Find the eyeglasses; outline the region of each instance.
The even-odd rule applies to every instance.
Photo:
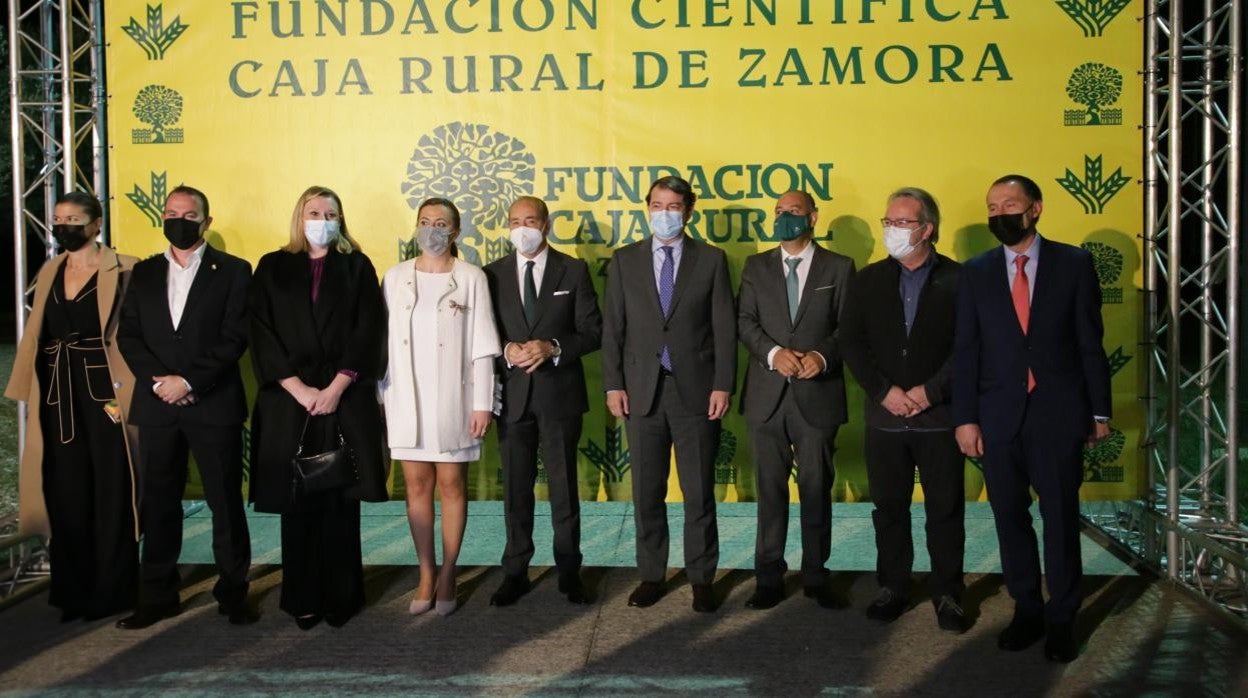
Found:
[[[912,225],[921,223],[921,221],[913,219],[897,219],[881,218],[880,221],[883,226],[904,227],[908,227]]]

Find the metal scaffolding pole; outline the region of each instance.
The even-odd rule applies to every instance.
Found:
[[[1248,620],[1248,530],[1240,524],[1238,488],[1240,460],[1238,429],[1239,307],[1242,161],[1242,0],[1204,0],[1200,3],[1151,0],[1146,18],[1145,105],[1145,335],[1143,341],[1149,360],[1144,394],[1147,422],[1142,439],[1148,471],[1147,490],[1139,501],[1084,505],[1086,517],[1172,581],[1243,620]]]
[[[103,129],[104,99],[102,0],[9,0],[7,4],[10,36],[9,60],[12,160],[13,232],[17,337],[21,338],[29,310],[29,283],[39,263],[58,253],[50,232],[54,203],[61,193],[77,190],[87,192],[106,202],[106,143]],[[0,602],[28,586],[27,582],[46,578],[46,553],[40,541],[0,539],[0,552],[8,562],[0,559]],[[27,405],[21,403],[18,416],[19,448],[24,448]],[[31,246],[43,252],[37,259],[29,259]]]

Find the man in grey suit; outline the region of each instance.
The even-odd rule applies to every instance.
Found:
[[[665,500],[673,445],[685,512],[684,535],[685,568],[693,590],[693,610],[712,613],[717,605],[711,588],[718,562],[718,535],[714,497],[714,465],[722,418],[727,411],[735,384],[736,352],[735,310],[725,253],[681,232],[691,216],[696,197],[688,182],[675,176],[657,179],[646,196],[653,236],[615,251],[608,267],[603,334],[603,381],[609,410],[616,418],[625,419],[631,457],[638,568],[642,581],[629,597],[629,606],[649,607],[665,593],[669,538]]]
[[[811,239],[818,216],[813,198],[804,191],[789,191],[776,204],[775,231],[780,247],[748,257],[742,275],[738,322],[741,338],[750,355],[740,406],[750,428],[756,466],[758,498],[758,522],[755,559],[756,589],[746,605],[759,610],[776,606],[783,598],[783,577],[787,567],[784,557],[789,513],[789,475],[796,460],[802,537],[802,581],[805,594],[825,608],[843,608],[847,603],[827,586],[826,562],[830,553],[834,442],[840,424],[846,421],[846,401],[841,354],[838,344],[839,319],[855,268],[851,258],[825,250]]]

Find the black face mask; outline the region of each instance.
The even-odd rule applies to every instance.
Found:
[[[1033,226],[1023,227],[1023,213],[1013,213],[1011,214],[1002,214],[989,217],[988,226],[991,233],[1005,246],[1012,246],[1017,244],[1033,230]]]
[[[83,247],[89,240],[86,230],[86,226],[79,224],[57,224],[52,226],[52,234],[54,239],[59,247],[69,252],[73,252]]]
[[[201,237],[200,232],[201,222],[182,218],[170,218],[164,220],[163,224],[165,237],[173,247],[182,250],[186,250],[194,247]]]

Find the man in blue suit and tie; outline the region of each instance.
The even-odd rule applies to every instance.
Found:
[[[1021,652],[1047,634],[1044,654],[1052,661],[1069,662],[1079,654],[1072,627],[1080,602],[1081,563],[1078,519],[1083,445],[1108,437],[1111,411],[1110,376],[1102,341],[1101,298],[1091,256],[1080,248],[1042,238],[1035,228],[1043,208],[1041,191],[1034,181],[1021,175],[1008,175],[995,181],[987,194],[989,228],[1002,245],[965,262],[959,284],[954,355],[953,408],[957,442],[966,456],[983,458],[985,480],[996,523],[1005,583],[1016,605],[1012,621],[997,639],[1000,649]],[[1036,491],[1044,525],[1045,569],[1049,601],[1043,602],[1040,585],[1041,571],[1037,541],[1032,525],[1030,487]]]

